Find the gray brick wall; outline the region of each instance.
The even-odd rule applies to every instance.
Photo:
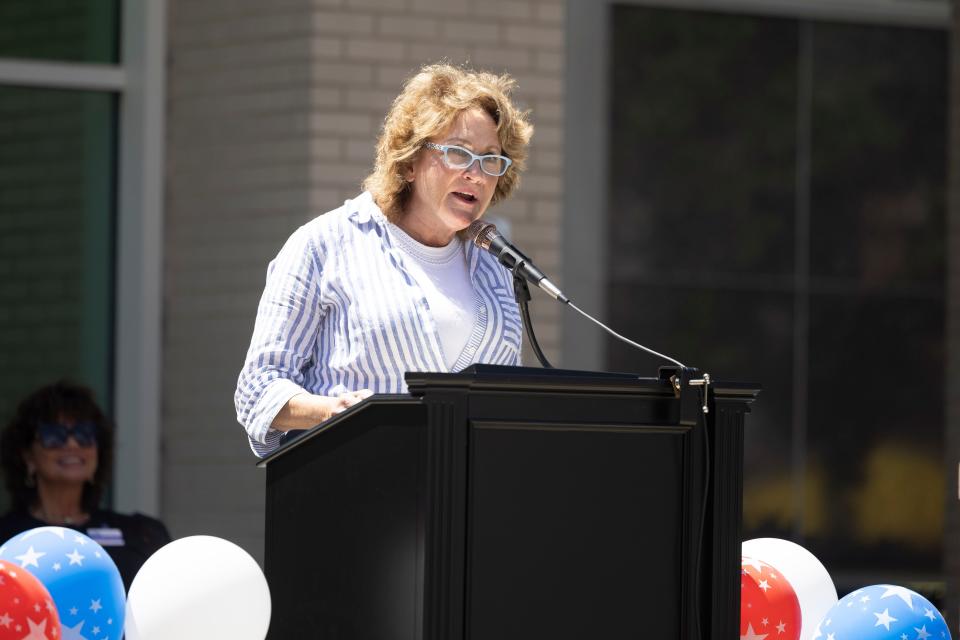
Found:
[[[559,275],[562,184],[564,1],[442,0],[171,0],[169,28],[167,205],[165,239],[162,429],[163,437],[162,514],[176,536],[203,533],[230,538],[262,558],[264,475],[256,468],[232,409],[232,393],[249,337],[267,263],[296,226],[356,194],[372,163],[374,142],[383,117],[401,82],[422,64],[442,59],[497,71],[509,71],[519,80],[518,101],[533,111],[534,135],[528,171],[518,195],[490,211],[509,221],[515,242],[547,273]],[[558,361],[560,307],[535,292],[532,310],[541,343],[550,358]]]

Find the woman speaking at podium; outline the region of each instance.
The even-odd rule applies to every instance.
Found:
[[[262,457],[278,447],[287,431],[310,428],[374,393],[403,393],[405,371],[456,371],[474,363],[519,365],[522,327],[509,272],[461,234],[491,206],[509,196],[517,186],[533,128],[511,100],[512,78],[445,65],[430,65],[408,80],[388,112],[378,141],[374,169],[364,182],[364,193],[295,230],[269,267],[249,349],[236,386],[235,403],[239,422],[246,428],[253,452]]]

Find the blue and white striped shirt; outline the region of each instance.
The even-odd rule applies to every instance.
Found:
[[[247,430],[253,452],[263,457],[277,447],[283,432],[271,428],[271,422],[291,397],[304,391],[329,396],[365,388],[377,393],[405,393],[405,371],[458,371],[473,363],[520,365],[522,325],[513,293],[511,274],[488,253],[468,242],[463,244],[475,295],[476,321],[467,343],[451,368],[446,367],[439,335],[422,287],[405,268],[409,257],[393,242],[387,230],[388,222],[368,192],[319,217],[296,230],[269,266],[265,289],[259,304],[254,331],[234,397],[238,420]]]

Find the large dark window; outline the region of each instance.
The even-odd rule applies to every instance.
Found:
[[[617,6],[612,15],[610,174],[608,232],[608,316],[614,326],[719,378],[758,381],[765,387],[747,424],[744,535],[793,538],[822,558],[841,590],[881,580],[929,587],[942,579],[940,556],[944,499],[943,406],[947,33],[930,30]],[[614,370],[650,370],[650,358],[607,342],[607,366]]]
[[[37,60],[106,63],[116,63],[119,59],[119,25],[120,13],[118,0],[3,0],[0,4],[0,58],[16,58]]]
[[[114,198],[116,98],[110,93],[0,87],[0,301],[0,425],[7,423],[18,400],[38,386],[66,377],[90,386],[96,391],[102,406],[110,407],[113,333]],[[0,508],[6,499],[0,494]]]

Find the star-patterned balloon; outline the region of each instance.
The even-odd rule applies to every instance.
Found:
[[[777,568],[780,575],[788,580],[798,598],[801,615],[799,621],[800,625],[799,640],[812,640],[817,623],[823,616],[838,600],[837,595],[832,579],[824,566],[814,555],[800,545],[787,540],[772,538],[759,538],[743,542],[741,555],[750,558],[755,558]]]
[[[56,607],[50,594],[41,582],[28,571],[13,563],[0,561],[0,640],[60,640],[61,628]]]
[[[776,569],[765,562],[744,556],[741,565],[741,597],[740,640],[798,640],[800,632],[801,611],[798,597],[789,581]]]
[[[915,592],[900,586],[882,584],[864,587],[853,592],[838,601],[826,614],[818,626],[813,638],[817,640],[952,640],[948,628],[940,612],[924,597]]]
[[[35,576],[49,592],[59,616],[58,637],[50,636],[55,640],[120,640],[123,634],[125,611],[125,591],[119,571],[107,552],[96,542],[82,533],[64,527],[40,527],[19,534],[0,547],[0,559]],[[29,636],[29,640],[40,640],[41,635]]]

